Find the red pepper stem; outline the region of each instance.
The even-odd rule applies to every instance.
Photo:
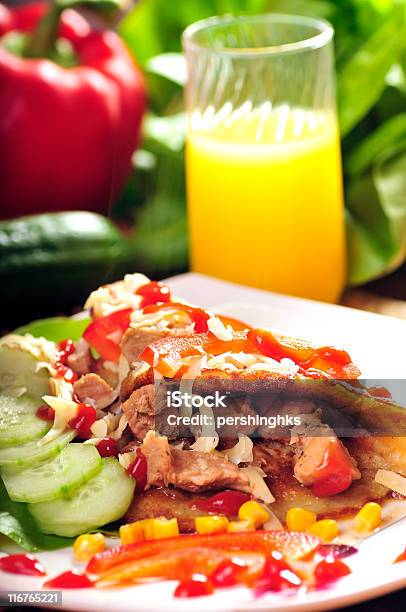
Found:
[[[29,42],[26,47],[24,55],[31,58],[46,57],[52,57],[55,47],[58,34],[61,15],[65,9],[72,8],[83,5],[98,11],[117,11],[120,7],[120,0],[52,0],[49,10],[40,21]]]
[[[50,6],[49,10],[40,21],[36,29],[25,50],[24,56],[32,58],[49,57],[55,48],[55,45],[58,33],[61,14],[66,7],[60,5],[57,1],[53,1]]]

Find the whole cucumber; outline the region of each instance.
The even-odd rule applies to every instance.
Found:
[[[35,317],[59,313],[68,313],[73,309],[81,306],[89,293],[98,286],[120,276],[124,266],[128,265],[128,249],[126,240],[112,222],[102,216],[93,213],[77,211],[45,214],[18,218],[0,223],[0,307],[3,315],[2,328],[10,327]]]

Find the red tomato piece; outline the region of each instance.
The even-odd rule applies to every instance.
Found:
[[[91,437],[91,431],[90,429],[96,420],[96,411],[94,407],[88,404],[84,403],[78,403],[77,414],[67,423],[71,428],[76,430],[79,438],[86,439]]]
[[[398,556],[395,560],[394,563],[398,563],[401,562],[406,561],[406,547],[404,551],[404,552],[399,555]]]
[[[121,351],[119,343],[122,336],[130,324],[132,309],[128,308],[113,312],[109,315],[95,319],[91,322],[84,332],[83,336],[90,346],[96,350],[103,359],[111,361],[117,361],[121,355]]]
[[[140,449],[136,449],[136,458],[126,469],[127,474],[132,478],[136,480],[136,491],[143,491],[147,483],[147,471],[148,467],[146,458]]]
[[[110,437],[105,437],[97,443],[96,447],[101,457],[117,456],[119,453],[118,445],[116,440]]]
[[[171,297],[169,288],[160,282],[152,281],[138,288],[135,292],[138,295],[142,296],[142,300],[139,308],[143,308],[150,305],[160,303],[165,303],[170,301]]]
[[[66,571],[55,577],[45,582],[43,586],[46,588],[55,589],[78,589],[94,587],[92,581],[85,575],[75,571]]]
[[[322,587],[331,583],[351,573],[350,568],[343,562],[332,557],[327,557],[327,558],[319,562],[315,568],[314,573],[315,583],[317,587]]]
[[[351,460],[348,453],[339,439],[331,438],[328,443],[321,467],[315,471],[315,481],[312,488],[313,493],[318,497],[326,497],[340,493],[348,488],[353,481]]]
[[[41,563],[36,558],[29,554],[13,554],[0,558],[0,570],[8,573],[25,575],[36,576],[44,576],[46,573]]]
[[[187,598],[205,596],[212,594],[214,590],[213,585],[207,577],[203,575],[194,575],[191,579],[180,582],[176,588],[174,592],[174,597],[181,598]]]

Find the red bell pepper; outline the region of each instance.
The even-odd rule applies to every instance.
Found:
[[[104,317],[97,318],[92,321],[85,330],[82,337],[87,341],[89,345],[95,349],[103,359],[111,361],[117,361],[121,355],[120,342],[122,336],[129,326],[132,309],[124,309],[114,312]]]
[[[224,533],[205,535],[184,535],[158,540],[151,540],[112,548],[97,554],[90,561],[86,569],[87,575],[103,578],[119,568],[142,559],[152,558],[162,553],[170,558],[177,551],[195,549],[209,549],[217,551],[250,552],[268,555],[277,550],[288,560],[304,559],[309,557],[321,542],[318,538],[310,534],[302,532],[274,531],[259,531],[254,532]]]
[[[122,188],[130,169],[132,155],[138,143],[142,116],[146,105],[146,96],[143,78],[120,37],[111,30],[93,30],[82,16],[66,6],[78,4],[80,0],[55,1],[50,5],[42,1],[11,10],[0,4],[0,183],[1,215],[5,217],[59,210],[81,209],[108,213],[109,206]],[[64,67],[63,53],[58,52],[57,36],[70,48],[69,65]],[[97,9],[98,0],[91,2]],[[20,39],[20,45],[11,44]]]
[[[220,340],[211,332],[194,335],[176,336],[168,337],[150,344],[141,354],[140,358],[158,370],[163,376],[171,378],[175,376],[182,366],[182,359],[185,357],[199,354],[199,349],[203,350],[210,355],[218,355],[228,351],[252,353],[259,352],[247,337],[247,332],[241,331],[239,332],[233,332],[233,339],[229,341]]]

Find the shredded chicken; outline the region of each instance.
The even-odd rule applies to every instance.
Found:
[[[146,436],[141,448],[148,461],[148,485],[160,487],[170,484],[187,491],[200,491],[229,488],[243,491],[250,492],[250,486],[247,477],[239,470],[237,466],[218,454],[176,449],[170,447],[166,437],[157,437],[151,430]]]
[[[117,394],[100,376],[94,373],[87,373],[76,381],[73,386],[73,391],[76,396],[81,402],[88,403],[95,407],[97,409],[103,409],[108,407],[115,401]]]

